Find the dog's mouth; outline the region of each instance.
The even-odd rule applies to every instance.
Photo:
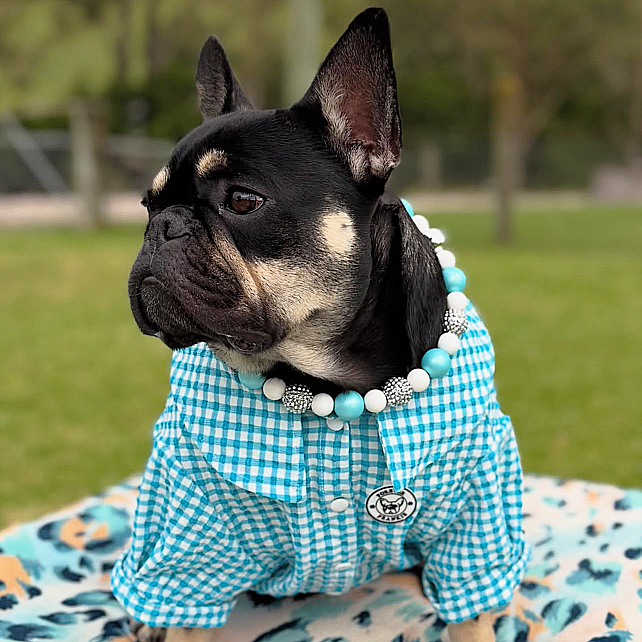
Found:
[[[244,335],[231,335],[223,334],[217,335],[231,348],[245,354],[254,354],[266,350],[272,343],[270,336],[266,334],[265,337],[258,336],[257,333],[244,333]]]
[[[185,308],[165,287],[159,279],[151,274],[142,279],[137,287],[130,286],[130,299],[133,315],[140,329],[144,334],[157,337],[172,350],[185,348],[200,342],[218,343],[246,355],[253,355],[268,349],[273,343],[273,335],[261,330],[223,327],[212,329],[207,324],[200,322],[196,316],[188,312]]]
[[[222,335],[213,335],[213,336],[190,333],[179,335],[170,334],[161,330],[153,334],[157,337],[171,349],[173,350],[185,348],[200,342],[213,343],[223,343],[228,347],[244,355],[254,355],[267,349],[272,343],[264,340],[258,341],[251,341],[247,338],[242,336]]]

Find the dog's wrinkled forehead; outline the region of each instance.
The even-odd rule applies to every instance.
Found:
[[[297,122],[296,116],[287,110],[275,111],[253,111],[226,114],[207,121],[184,137],[177,145],[169,161],[154,179],[152,190],[158,193],[169,189],[175,192],[186,189],[191,184],[223,178],[237,182],[237,186],[268,191],[267,197],[285,197],[302,199],[312,204],[324,194],[330,194],[356,201],[358,195],[345,170],[329,153],[314,134]]]

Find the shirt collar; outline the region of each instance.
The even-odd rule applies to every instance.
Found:
[[[204,343],[174,353],[171,376],[172,394],[179,408],[183,430],[218,474],[233,484],[266,497],[292,502],[298,501],[306,495],[307,475],[302,432],[308,422],[326,422],[310,413],[299,415],[286,411],[280,402],[268,400],[261,391],[251,391],[241,385],[235,372],[215,357]],[[393,486],[397,490],[407,487],[420,472],[450,451],[479,424],[486,411],[493,392],[494,356],[488,333],[473,308],[469,306],[467,310],[469,325],[447,376],[432,383],[426,391],[415,394],[410,402],[401,408],[389,408],[374,416]],[[374,421],[366,413],[359,421]]]

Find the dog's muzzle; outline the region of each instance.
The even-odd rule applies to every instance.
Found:
[[[175,205],[159,213],[150,220],[143,245],[132,268],[129,281],[129,295],[132,314],[144,334],[157,336],[172,349],[182,348],[203,341],[221,342],[242,353],[251,354],[265,350],[273,344],[273,334],[266,330],[261,311],[252,310],[243,295],[239,280],[227,261],[221,255],[212,239],[221,236],[230,242],[226,229],[209,230],[195,218],[191,209]]]

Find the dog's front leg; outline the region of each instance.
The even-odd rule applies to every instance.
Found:
[[[448,631],[451,642],[495,642],[495,637],[490,614],[486,612],[474,619],[466,621],[461,623],[448,625]]]
[[[171,628],[167,629],[165,642],[235,642],[226,633],[225,627],[206,629]]]

